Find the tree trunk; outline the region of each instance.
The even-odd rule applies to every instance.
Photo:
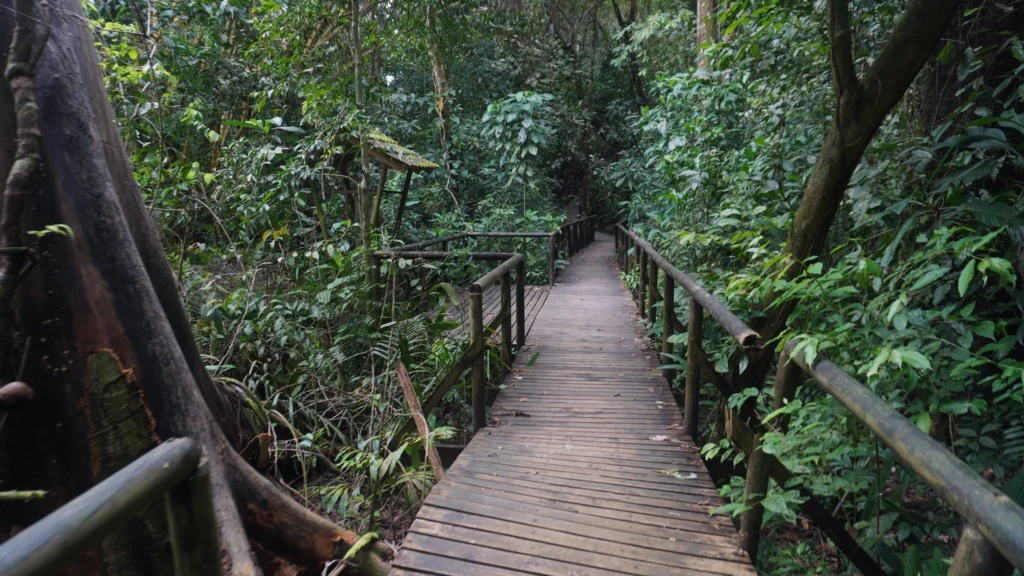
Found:
[[[710,68],[710,63],[705,54],[706,50],[703,46],[716,42],[718,32],[717,21],[717,0],[697,0],[697,42],[699,47],[698,52],[698,69],[706,70]]]
[[[91,34],[78,0],[52,0],[46,12],[33,0],[0,0],[0,14],[18,14],[19,35],[36,31],[37,47],[45,45],[37,64],[0,81],[0,126],[19,128],[0,131],[0,175],[12,174],[12,148],[30,143],[34,126],[29,116],[16,115],[11,94],[33,81],[30,93],[38,107],[37,138],[42,165],[19,207],[9,182],[4,193],[5,213],[0,232],[6,244],[32,248],[34,266],[16,282],[12,301],[1,311],[5,346],[0,351],[4,379],[13,379],[12,366],[25,365],[21,378],[35,390],[35,400],[27,409],[9,416],[0,436],[0,479],[6,489],[44,489],[52,496],[28,504],[0,504],[0,535],[29,524],[62,505],[159,442],[173,437],[190,436],[201,444],[210,467],[224,563],[228,574],[260,574],[249,539],[269,558],[314,567],[343,553],[359,536],[309,512],[250,467],[234,451],[241,434],[227,403],[205,372],[168,263],[137,188],[104,87]],[[74,561],[70,574],[117,572],[164,574],[170,568],[162,515],[156,510],[141,515],[103,546]],[[0,18],[0,49],[6,62],[15,19]],[[27,234],[57,224],[67,226],[71,233]],[[3,254],[0,269],[7,268],[17,255]],[[369,563],[379,562],[370,553],[363,556]]]
[[[908,0],[902,17],[879,55],[861,78],[856,73],[849,19],[849,0],[829,0],[831,69],[836,101],[833,121],[793,219],[785,248],[786,256],[782,263],[790,279],[799,275],[807,258],[822,251],[844,196],[847,185],[862,156],[883,121],[911,84],[932,53],[957,4],[958,0]],[[759,332],[766,342],[779,335],[797,304],[793,301],[772,307],[777,294],[769,294],[766,305],[769,314]],[[772,355],[766,354],[758,361],[756,375],[762,382],[770,367]]]
[[[366,137],[369,130],[369,126],[360,126],[360,177],[357,187],[357,191],[360,213],[360,229],[364,258],[365,273],[368,281],[372,283],[375,279],[372,252],[372,244],[373,196],[370,192],[369,183],[369,152]],[[362,85],[363,50],[362,50],[359,0],[350,0],[351,36],[354,65],[355,105],[361,112],[364,105]]]
[[[452,170],[453,154],[451,138],[451,110],[448,102],[449,82],[447,72],[445,68],[443,56],[437,41],[437,26],[435,8],[428,2],[425,7],[425,34],[427,49],[431,63],[435,98],[435,106],[439,121],[439,132],[440,144],[448,177],[452,179]],[[457,187],[453,181],[453,196],[458,200]]]
[[[628,16],[624,17],[619,8],[616,0],[612,0],[613,9],[618,23],[623,32],[622,37],[622,44],[627,47],[629,54],[628,68],[630,77],[630,90],[638,111],[646,104],[646,92],[640,72],[640,66],[635,53],[631,47],[633,41],[631,33],[627,28],[636,22],[638,15],[638,0],[630,0]],[[592,57],[596,57],[596,48]],[[595,20],[597,14],[595,5]]]

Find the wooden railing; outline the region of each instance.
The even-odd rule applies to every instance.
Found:
[[[424,415],[430,414],[452,387],[460,381],[466,371],[470,369],[473,415],[473,432],[486,426],[487,340],[501,328],[501,360],[505,370],[511,366],[513,355],[511,328],[512,271],[515,267],[515,308],[516,322],[515,351],[521,350],[525,343],[526,331],[525,305],[526,265],[525,256],[521,254],[494,252],[470,252],[469,257],[474,260],[502,262],[469,286],[469,344],[451,367],[436,383],[421,404]],[[594,240],[596,232],[596,217],[585,217],[563,225],[555,233],[533,232],[470,232],[437,238],[401,247],[393,251],[379,251],[374,254],[376,268],[387,258],[442,260],[454,255],[449,250],[451,243],[466,238],[486,237],[499,238],[549,238],[548,263],[550,282],[554,284],[556,273],[555,263],[563,244],[571,257]],[[485,326],[483,322],[483,290],[496,283],[500,283],[500,308],[498,314]],[[415,432],[415,424],[410,418],[393,438],[390,444],[393,449],[404,437]],[[430,246],[441,246],[441,251],[425,251]]]
[[[570,257],[594,240],[596,229],[596,216],[587,216],[562,225],[556,232],[465,232],[431,239],[407,245],[397,246],[387,250],[380,251],[375,254],[375,269],[379,269],[381,259],[394,255],[411,253],[420,254],[425,253],[428,247],[439,246],[441,253],[448,252],[454,242],[472,238],[512,238],[535,239],[544,238],[548,239],[548,267],[549,284],[554,285],[557,275],[557,262],[564,247]]]
[[[942,500],[968,523],[954,557],[949,575],[1009,573],[1007,562],[1024,571],[1024,509],[987,481],[871,391],[818,353],[813,364],[806,361],[803,351],[795,353],[798,342],[792,340],[786,343],[779,358],[774,390],[774,409],[779,409],[794,398],[802,374],[809,376],[845,407],[899,458],[905,466],[928,484]],[[703,348],[703,318],[705,309],[735,339],[743,353],[755,358],[764,351],[760,335],[739,319],[694,280],[667,262],[652,246],[620,224],[616,224],[616,250],[621,268],[628,274],[639,265],[636,297],[640,313],[653,324],[656,320],[656,299],[663,301],[662,353],[673,353],[672,334],[687,331],[687,345],[683,432],[696,438],[701,381],[709,380],[725,398],[743,389],[715,370]],[[740,518],[740,545],[756,560],[764,511],[761,502],[768,489],[769,477],[783,487],[796,476],[775,456],[760,450],[765,428],[750,402],[738,412],[729,411],[728,437],[748,456],[744,500],[745,509]],[[855,540],[844,527],[805,487],[800,492],[807,499],[800,507],[862,573],[883,575],[885,571]],[[685,329],[675,316],[675,282],[689,294],[689,320]],[[784,417],[776,420],[776,430],[785,433],[789,422]],[[658,293],[658,270],[664,275],[663,293]],[[664,371],[670,382],[675,378],[671,370]]]
[[[57,573],[79,555],[100,544],[103,539],[149,506],[164,500],[168,520],[174,572],[178,576],[220,576],[222,570],[208,465],[200,462],[201,449],[193,439],[184,438],[167,440],[119,471],[0,545],[0,574],[7,576],[49,576]]]

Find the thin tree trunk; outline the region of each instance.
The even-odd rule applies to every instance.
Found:
[[[437,41],[437,26],[435,9],[429,2],[425,8],[425,35],[428,54],[431,62],[435,99],[435,107],[439,121],[439,138],[447,173],[451,177],[452,152],[451,133],[451,110],[447,99],[450,88],[447,72],[445,68],[443,56]],[[453,191],[454,197],[458,200],[458,194]]]
[[[369,126],[360,126],[360,177],[357,187],[360,212],[360,228],[364,259],[365,273],[368,281],[373,282],[375,278],[373,269],[372,244],[373,196],[370,192],[369,183],[369,172],[370,166],[368,144],[366,140],[369,130]],[[355,101],[356,107],[362,112],[364,105],[362,78],[363,50],[362,50],[359,0],[351,0],[350,5],[351,31],[354,66]]]

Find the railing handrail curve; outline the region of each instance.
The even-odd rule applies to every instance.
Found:
[[[953,564],[960,575],[987,569],[996,555],[1000,555],[1019,569],[1024,570],[1024,509],[977,473],[940,443],[921,430],[872,391],[819,353],[813,365],[807,362],[803,351],[797,351],[798,341],[792,339],[783,346],[776,377],[774,402],[776,410],[793,398],[799,381],[795,368],[801,369],[847,409],[878,438],[885,443],[908,469],[917,475],[973,529],[978,530],[993,550],[970,549],[981,545],[973,541],[957,549]],[[702,308],[706,310],[742,345],[749,350],[748,343],[762,344],[759,336],[694,280],[671,265],[649,244],[621,223],[616,223],[617,239],[626,239],[641,248],[639,301],[642,313],[645,270],[649,258],[651,282],[656,282],[656,266],[666,273],[665,307],[673,307],[669,277],[683,286],[691,297],[690,338],[688,348],[684,433],[695,435],[699,383],[691,382],[709,369],[701,345]],[[769,474],[776,478],[776,468],[783,467],[776,457],[763,455],[759,448],[763,431],[756,421],[751,424],[733,419],[738,432],[734,440],[745,434],[748,440],[744,450],[749,452],[744,503],[747,508],[740,521],[740,541],[752,556],[756,558],[763,511],[760,502],[767,490]],[[837,523],[828,534],[838,546],[844,538],[843,552],[864,572],[882,573],[881,568],[855,544]],[[628,247],[621,241],[618,246],[624,271],[629,271]],[[666,309],[664,339],[671,334],[675,311]],[[785,433],[785,418],[780,418],[779,427]],[[836,522],[827,513],[822,521]],[[725,393],[730,386],[724,384],[718,387]],[[649,284],[653,298],[655,284]],[[671,381],[672,371],[665,371]],[[663,344],[667,353],[671,345]]]

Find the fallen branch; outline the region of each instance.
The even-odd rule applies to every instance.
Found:
[[[397,370],[398,378],[410,409],[411,414],[416,424],[417,430],[423,439],[427,459],[431,466],[436,481],[440,481],[444,475],[444,470],[435,447],[430,442],[429,430],[425,416],[422,411],[410,377],[403,363],[400,359],[397,363]]]

